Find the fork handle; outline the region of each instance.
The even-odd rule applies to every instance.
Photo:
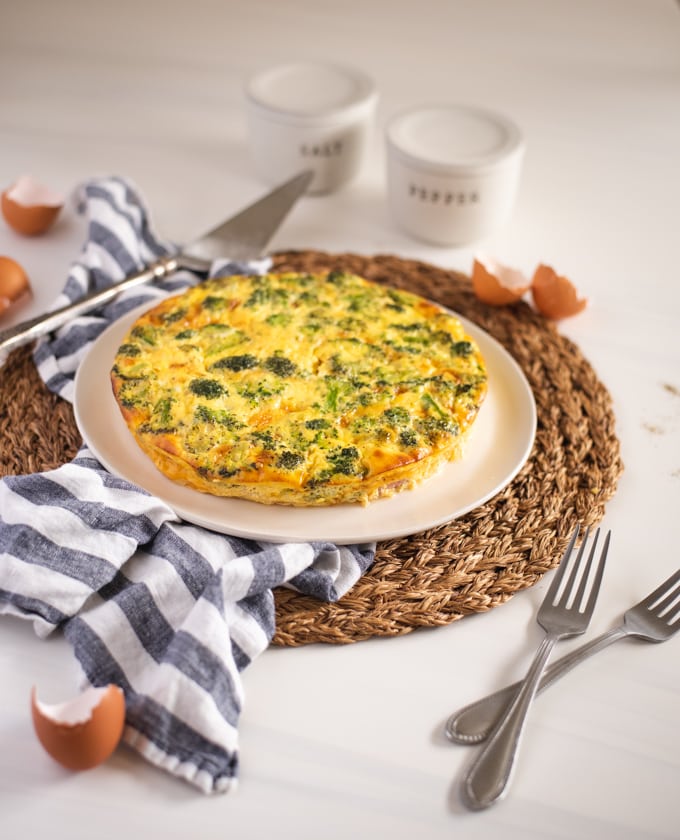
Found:
[[[467,771],[463,780],[463,797],[467,805],[474,810],[479,810],[489,807],[504,795],[511,778],[527,716],[550,653],[560,636],[550,632],[544,639],[538,649],[531,666],[514,699]]]
[[[486,740],[495,725],[516,695],[521,683],[518,681],[463,707],[448,718],[445,729],[447,737],[455,743],[466,745],[476,744]],[[624,627],[620,626],[604,633],[579,647],[557,660],[545,670],[537,689],[537,695],[558,680],[582,661],[629,634]]]

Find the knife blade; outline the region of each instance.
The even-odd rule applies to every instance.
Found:
[[[206,272],[215,259],[226,258],[238,261],[246,261],[262,256],[267,245],[295,203],[305,191],[313,177],[313,171],[306,170],[285,182],[229,219],[221,223],[181,249],[178,254],[164,256],[141,271],[105,288],[88,294],[71,304],[20,323],[0,332],[0,350],[3,355],[29,342],[108,302],[127,289],[157,281],[180,269]]]

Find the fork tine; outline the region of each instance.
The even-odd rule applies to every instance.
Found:
[[[656,606],[660,599],[664,598],[670,591],[673,591],[676,586],[680,581],[680,569],[679,569],[665,581],[662,584],[640,603],[640,605],[651,609]]]
[[[545,601],[550,603],[554,602],[562,580],[569,565],[568,560],[573,550],[577,538],[580,531],[580,525],[577,523],[558,567],[554,575],[550,586],[548,592],[545,597]]]
[[[600,532],[598,528],[595,534],[591,547],[585,569],[581,577],[580,584],[573,602],[577,609],[580,609],[586,593],[586,589],[598,542]],[[584,549],[589,532],[589,528],[584,539],[582,545],[582,549]]]
[[[592,613],[597,599],[600,586],[602,579],[610,542],[611,531],[608,531],[598,560],[598,566],[593,580],[589,598],[587,603],[584,608],[584,613]]]
[[[586,547],[590,531],[588,526],[584,535],[575,560],[571,564],[571,571],[567,582],[557,603],[566,604],[570,599],[574,591],[576,582],[579,575],[579,571]]]
[[[666,598],[657,605],[654,610],[656,617],[664,621],[667,625],[671,629],[680,623],[680,586],[676,585]]]
[[[660,617],[670,610],[673,604],[677,599],[680,592],[680,587],[676,586],[664,599],[654,606],[654,612]]]

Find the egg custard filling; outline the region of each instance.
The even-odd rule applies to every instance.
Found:
[[[143,451],[166,477],[201,492],[263,503],[302,506],[365,503],[415,486],[462,453],[462,445],[487,392],[487,372],[480,351],[455,315],[415,294],[379,285],[347,272],[335,271],[323,274],[289,273],[217,277],[163,301],[136,320],[117,352],[111,373],[112,389],[126,423]]]

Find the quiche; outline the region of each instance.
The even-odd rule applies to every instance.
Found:
[[[142,450],[166,477],[201,492],[269,504],[313,506],[368,502],[412,487],[432,475],[445,462],[457,458],[487,392],[487,372],[478,347],[452,313],[417,295],[371,282],[350,272],[336,271],[324,273],[271,273],[260,276],[226,276],[206,281],[156,305],[134,323],[117,351],[111,373],[112,389],[125,421]]]

